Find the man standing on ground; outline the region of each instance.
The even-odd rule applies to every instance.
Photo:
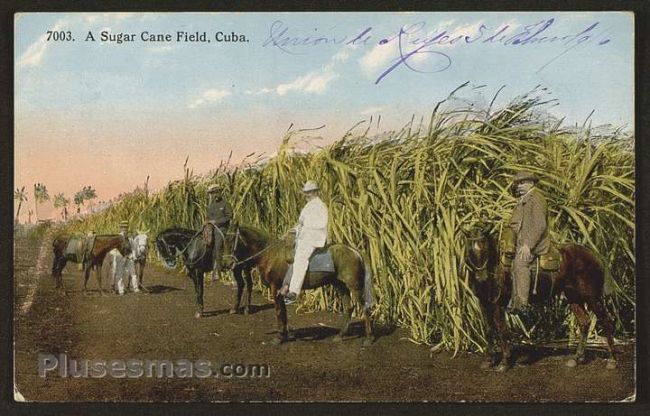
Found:
[[[528,172],[518,172],[513,179],[513,183],[517,195],[519,199],[513,211],[510,223],[516,237],[516,249],[512,267],[513,292],[510,309],[516,311],[528,307],[528,301],[531,282],[530,267],[536,256],[544,254],[549,250],[550,240],[548,232],[547,211],[547,205],[546,200],[542,194],[537,188],[538,176]]]

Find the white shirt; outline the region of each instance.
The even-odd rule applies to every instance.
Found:
[[[328,217],[328,211],[327,207],[319,197],[315,197],[304,206],[300,214],[297,230],[297,242],[309,244],[315,247],[323,247],[327,239]]]

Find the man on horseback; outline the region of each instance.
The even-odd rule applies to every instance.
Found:
[[[303,208],[300,214],[299,222],[295,228],[296,232],[296,238],[293,268],[289,286],[284,285],[279,293],[285,298],[285,303],[289,304],[295,302],[301,290],[309,264],[309,259],[316,248],[323,247],[327,240],[328,218],[328,210],[326,205],[319,197],[318,191],[320,187],[313,181],[308,181],[304,184],[303,192],[308,202]]]
[[[232,209],[230,205],[223,197],[222,189],[219,185],[213,184],[208,189],[208,202],[206,217],[208,223],[213,225],[215,229],[214,237],[213,258],[212,283],[219,279],[221,275],[223,248],[225,237],[232,218]]]
[[[528,307],[528,299],[531,282],[530,267],[536,257],[546,253],[550,246],[550,240],[548,232],[547,211],[547,205],[546,200],[540,191],[536,188],[536,184],[539,180],[537,176],[528,172],[518,172],[513,179],[513,184],[516,194],[519,198],[512,214],[509,224],[516,237],[516,243],[515,256],[512,266],[513,294],[509,308],[516,311]]]

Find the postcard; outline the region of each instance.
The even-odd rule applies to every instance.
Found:
[[[636,400],[635,244],[634,13],[612,12],[206,12],[16,13],[14,20],[14,290],[14,400],[30,402],[622,402]]]

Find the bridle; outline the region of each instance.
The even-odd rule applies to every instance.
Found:
[[[134,260],[138,261],[142,261],[146,259],[147,251],[147,243],[146,234],[139,234],[131,239],[131,244],[137,249],[134,253]],[[144,242],[141,242],[142,238],[139,237],[144,236]]]
[[[186,251],[190,245],[194,238],[201,234],[202,230],[193,235],[190,239],[185,247],[181,250],[174,244],[172,245],[175,251],[174,258],[183,255]],[[156,242],[160,242],[165,248],[167,253],[171,254],[172,251],[170,246],[165,239],[160,237],[156,239]],[[205,251],[199,258],[196,262],[186,262],[186,264],[193,266],[203,259]],[[158,251],[158,256],[160,259],[160,254]],[[164,264],[167,264],[166,260]]]
[[[258,257],[265,252],[272,248],[283,244],[283,242],[279,241],[275,243],[267,245],[266,247],[254,254],[242,260],[238,259],[235,254],[240,239],[246,247],[247,244],[240,232],[240,228],[238,226],[235,234],[235,238],[232,250],[232,254],[226,255],[234,260],[231,266],[230,265],[230,270],[234,269],[235,267],[245,263]]]
[[[472,267],[473,271],[477,272],[479,271],[483,271],[487,269],[489,258],[489,256],[486,256],[484,263],[480,266],[477,265],[472,261],[471,256],[467,255],[466,262]],[[480,236],[482,237],[467,237],[465,238],[469,241],[475,241],[482,240],[486,237]]]
[[[489,258],[489,254],[485,259],[484,263],[479,266],[475,264],[471,259],[471,256],[468,255],[465,260],[475,273],[484,271],[488,268]],[[488,294],[487,302],[488,301],[491,303],[495,303],[501,298],[502,292],[502,285],[497,285],[498,290],[495,297],[491,299]],[[480,240],[484,240],[486,238],[485,236],[475,237],[467,237],[466,235],[466,239],[471,242]],[[489,275],[483,279],[477,277],[479,281],[489,278]]]

